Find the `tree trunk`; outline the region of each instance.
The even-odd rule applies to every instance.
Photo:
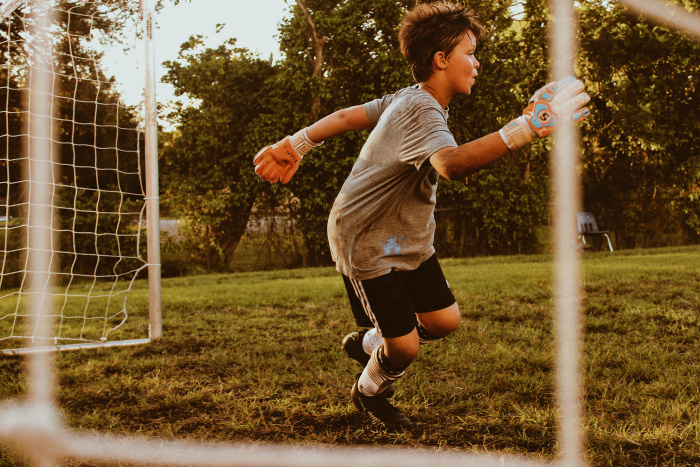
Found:
[[[311,15],[301,0],[295,0],[303,15],[303,19],[297,15],[298,20],[309,45],[313,51],[314,58],[312,75],[315,79],[313,85],[309,114],[309,119],[310,123],[317,121],[320,113],[321,101],[320,92],[323,80],[323,71],[324,57],[323,52],[324,46],[328,39],[326,36],[319,37]],[[317,253],[306,239],[303,245],[304,250],[302,254],[303,267],[318,265],[318,257]]]
[[[313,70],[312,75],[319,78],[318,81],[321,82],[323,77],[323,64],[324,60],[323,49],[328,37],[319,37],[311,16],[309,12],[301,0],[295,0],[305,18],[303,20],[297,16],[304,33],[313,51],[314,57]],[[318,118],[320,110],[320,91],[318,83],[313,91],[310,107],[309,118],[311,122],[315,122]]]

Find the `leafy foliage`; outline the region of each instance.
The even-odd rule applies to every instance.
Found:
[[[582,48],[580,69],[591,90],[594,111],[584,134],[585,151],[582,162],[585,201],[588,209],[600,214],[604,226],[616,232],[618,241],[623,247],[654,246],[692,242],[700,239],[699,221],[700,209],[700,152],[700,44],[681,34],[648,23],[630,14],[620,5],[595,0],[581,3]]]
[[[592,96],[592,117],[584,122],[581,172],[585,209],[595,213],[602,227],[615,231],[618,247],[692,243],[700,240],[700,161],[698,157],[698,107],[699,45],[689,38],[631,15],[620,5],[601,0],[578,1],[580,54],[576,69]],[[284,206],[304,234],[303,265],[330,264],[326,235],[326,217],[368,134],[362,132],[338,136],[307,156],[295,178],[286,186],[262,186],[250,177],[249,157],[260,148],[312,123],[317,112],[320,117],[339,109],[360,104],[414,83],[399,49],[397,34],[401,16],[417,3],[413,0],[303,0],[304,10],[290,2],[290,15],[280,24],[279,39],[284,58],[270,70],[269,80],[259,79],[248,93],[264,93],[268,103],[246,127],[248,146],[237,148],[244,169],[228,176],[242,184],[231,188],[232,197],[245,199],[243,213],[256,202],[257,209],[275,211]],[[549,222],[550,187],[548,155],[552,142],[541,140],[508,156],[462,183],[442,181],[438,192],[436,245],[443,256],[536,252],[541,247],[535,231]],[[485,24],[489,35],[478,44],[479,77],[470,97],[457,97],[450,105],[450,129],[461,144],[495,131],[521,111],[531,94],[549,80],[548,28],[552,17],[547,2],[536,0],[486,2],[479,0],[470,3]],[[216,141],[218,132],[202,127],[178,137],[182,147],[203,139],[205,130]],[[201,171],[220,190],[227,186],[217,171]],[[315,39],[322,38],[323,69],[319,74],[314,67],[318,52]],[[198,107],[201,118],[215,118],[215,107]],[[212,204],[196,200],[191,212]],[[201,160],[201,152],[188,150],[191,158]],[[181,90],[192,97],[198,96],[184,85]],[[241,65],[253,67],[254,60],[241,60]],[[186,183],[184,177],[172,184],[180,188]],[[686,7],[697,8],[691,0]]]
[[[260,190],[251,169],[252,147],[247,141],[254,123],[262,113],[271,111],[272,104],[262,83],[274,76],[274,71],[268,62],[252,57],[246,50],[235,47],[235,38],[214,49],[202,49],[202,37],[197,35],[182,45],[178,60],[164,63],[169,70],[163,80],[174,85],[177,96],[185,94],[196,103],[188,106],[180,104],[170,116],[179,123],[178,131],[162,142],[161,163],[164,174],[163,192],[169,211],[185,221],[191,242],[201,251],[201,258],[210,269],[227,265],[244,231],[254,202]]]

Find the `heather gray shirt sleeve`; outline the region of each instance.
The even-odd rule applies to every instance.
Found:
[[[394,100],[395,94],[390,94],[382,97],[383,98],[376,99],[365,104],[365,108],[366,114],[368,118],[373,125],[377,124],[380,117],[384,111]]]

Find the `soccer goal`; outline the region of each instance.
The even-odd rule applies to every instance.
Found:
[[[146,343],[161,335],[156,103],[152,53],[152,13],[139,14],[139,1],[77,0],[53,0],[49,2],[10,0],[0,4],[2,65],[0,69],[0,145],[3,149],[0,164],[0,235],[2,262],[0,273],[0,348],[5,354]],[[133,77],[140,77],[136,84],[120,83],[107,72],[115,54]],[[133,299],[134,288],[146,288],[146,282],[136,279],[148,279],[148,289],[140,303]],[[42,258],[49,268],[37,285],[38,261]],[[124,101],[127,93],[135,102]],[[41,314],[41,307],[51,311]]]

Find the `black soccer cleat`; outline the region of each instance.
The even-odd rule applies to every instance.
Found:
[[[394,430],[408,427],[413,423],[400,410],[392,405],[387,398],[384,392],[374,396],[367,396],[361,393],[358,388],[358,377],[353,386],[351,392],[351,399],[356,408],[362,413],[366,413],[373,421],[378,423],[388,429]]]
[[[342,347],[349,357],[357,361],[364,368],[370,360],[370,356],[363,349],[362,343],[364,335],[367,331],[351,332],[345,336],[342,342]]]

